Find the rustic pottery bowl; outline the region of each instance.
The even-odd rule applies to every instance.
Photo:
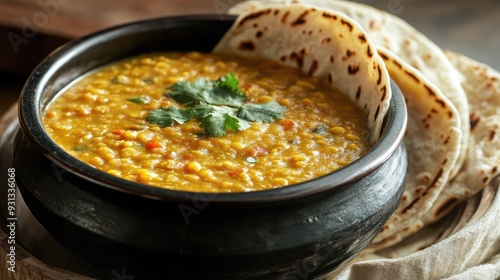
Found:
[[[212,15],[164,18],[133,23],[102,31],[71,42],[54,52],[41,63],[27,80],[20,99],[19,116],[21,128],[15,139],[13,162],[19,187],[27,204],[35,216],[54,238],[108,279],[117,275],[134,276],[138,279],[296,279],[317,278],[344,265],[371,242],[395,208],[402,193],[406,174],[407,158],[402,140],[406,125],[406,107],[400,91],[392,84],[394,94],[381,139],[366,155],[343,169],[307,182],[272,190],[243,193],[211,194],[174,191],[152,187],[124,180],[100,171],[73,158],[50,139],[41,122],[41,115],[47,105],[62,88],[78,77],[105,64],[138,54],[152,51],[185,50],[210,51],[235,19]]]

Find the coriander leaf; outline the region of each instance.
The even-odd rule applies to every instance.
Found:
[[[221,77],[214,82],[214,86],[220,88],[226,88],[232,91],[236,92],[241,93],[241,89],[239,87],[239,82],[233,72],[232,72],[228,74],[227,74],[222,77]]]
[[[212,113],[217,109],[217,106],[212,105],[208,104],[199,104],[192,107],[191,106],[192,115],[200,119],[203,118]],[[228,111],[226,111],[221,112],[224,113]],[[220,109],[218,110],[222,110],[224,109]]]
[[[203,127],[208,134],[212,137],[225,135],[227,130],[232,130],[234,131],[247,129],[251,124],[245,120],[236,117],[236,109],[231,107],[223,106],[216,106],[201,104],[203,105],[198,105],[193,108],[194,115],[200,119],[201,127]]]
[[[200,119],[200,126],[204,128],[207,133],[212,137],[222,136],[226,134],[225,120],[225,116],[224,115],[214,114],[208,114],[208,115]]]
[[[144,104],[148,103],[150,99],[148,98],[150,97],[143,96],[140,96],[133,98],[127,100],[137,104]]]
[[[184,105],[189,105],[194,104],[200,102],[204,102],[209,103],[210,97],[213,91],[213,82],[205,78],[200,78],[193,82],[176,82],[171,86],[166,89],[170,90],[169,96],[173,98],[177,102]]]
[[[245,104],[239,108],[237,115],[240,118],[253,122],[267,122],[265,123],[274,122],[277,118],[282,118],[284,111],[285,113],[285,108],[276,102],[272,101],[267,103],[259,104],[251,104],[253,103]]]
[[[239,86],[239,82],[234,73],[232,72],[221,77],[214,82],[214,95],[218,97],[217,102],[221,105],[226,105],[236,107],[240,107],[243,103],[248,97],[242,93],[242,91]]]
[[[204,103],[216,105],[224,105],[234,107],[240,107],[248,97],[242,93],[238,85],[238,81],[233,73],[224,76],[213,82],[205,78],[201,78],[192,83],[188,82],[177,82],[168,88],[170,91],[169,96],[173,98],[176,101],[184,105],[190,105],[198,103]]]
[[[167,109],[163,108],[156,110],[150,111],[150,116],[146,119],[154,124],[159,124],[163,127],[171,125],[176,121],[181,124],[186,121],[192,118],[197,118],[200,122],[200,126],[205,129],[206,134],[212,137],[225,135],[227,130],[244,130],[251,126],[250,122],[272,122],[283,116],[285,108],[275,102],[271,102],[263,104],[243,104],[248,97],[243,93],[239,86],[239,82],[234,73],[230,73],[221,77],[215,81],[211,81],[206,78],[201,78],[193,82],[177,82],[168,88],[170,91],[169,96],[179,103],[190,107],[184,110],[173,107]]]
[[[191,110],[183,110],[172,106],[167,109],[163,108],[158,109],[149,111],[150,113],[147,119],[150,122],[154,124],[158,124],[163,127],[171,126],[175,120],[179,125],[193,118],[193,114]]]
[[[245,130],[250,127],[250,123],[249,122],[245,120],[232,115],[228,115],[228,117],[226,117],[226,123],[225,121],[226,129],[235,131],[236,130]]]
[[[234,107],[240,107],[243,103],[243,102],[249,98],[246,95],[242,94],[237,91],[232,91],[234,90],[224,87],[216,87],[213,89],[213,93],[211,97],[210,104],[223,105]]]

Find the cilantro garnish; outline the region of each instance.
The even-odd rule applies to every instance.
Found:
[[[271,102],[260,104],[244,103],[248,98],[242,91],[236,78],[234,73],[230,73],[214,81],[211,81],[205,78],[201,78],[193,82],[177,82],[167,89],[171,90],[168,95],[177,102],[188,107],[187,109],[180,109],[173,106],[150,111],[150,115],[147,119],[150,123],[158,124],[163,127],[172,125],[176,122],[181,124],[193,118],[197,118],[200,122],[200,126],[212,137],[225,135],[228,130],[236,131],[239,130],[244,130],[250,127],[250,122],[272,122],[283,116],[285,108],[280,105],[276,102]]]
[[[158,124],[163,127],[169,126],[173,125],[174,121],[181,124],[187,121],[193,117],[191,110],[182,110],[173,106],[166,109],[162,108],[155,110],[150,111],[150,115],[148,116],[147,120],[154,124]]]
[[[169,96],[179,103],[185,105],[190,105],[198,103],[203,103],[215,105],[225,105],[233,107],[240,107],[248,97],[242,93],[238,85],[238,81],[235,77],[234,73],[231,73],[213,82],[205,78],[201,78],[192,83],[188,82],[177,82],[168,88],[170,91]]]
[[[127,100],[137,104],[144,104],[149,102],[149,97],[141,96],[137,96],[139,97],[132,98]]]

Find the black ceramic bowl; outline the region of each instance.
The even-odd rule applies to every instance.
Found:
[[[147,186],[121,179],[95,169],[77,160],[65,152],[50,139],[41,124],[41,115],[48,103],[64,86],[88,71],[117,60],[145,52],[189,50],[210,51],[233,22],[234,18],[221,19],[216,15],[165,18],[134,23],[106,30],[71,42],[56,51],[43,61],[30,76],[22,92],[19,111],[21,129],[15,140],[13,163],[16,169],[16,178],[24,199],[35,216],[60,243],[87,262],[104,276],[128,275],[146,279],[238,279],[296,279],[315,278],[338,268],[354,257],[371,242],[395,208],[402,193],[406,173],[407,159],[402,140],[406,124],[406,108],[399,90],[393,85],[393,96],[381,139],[368,154],[343,169],[310,181],[277,189],[247,193],[209,194],[174,191]]]

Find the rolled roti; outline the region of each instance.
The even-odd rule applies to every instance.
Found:
[[[444,189],[439,198],[423,219],[425,224],[436,221],[451,210],[455,205],[477,193],[481,190],[495,177],[500,174],[500,74],[488,66],[461,55],[447,51],[446,55],[457,70],[468,100],[470,111],[470,123],[471,131],[467,156],[465,161],[458,175],[450,182],[448,187]]]
[[[447,51],[446,55],[460,74],[461,82],[467,96],[470,110],[471,133],[469,137],[469,146],[466,159],[458,175],[448,182],[430,208],[421,217],[412,220],[412,224],[388,238],[371,245],[372,251],[381,249],[397,243],[403,239],[414,234],[426,226],[436,222],[451,211],[456,205],[479,192],[494,178],[500,174],[500,74],[486,65],[477,62],[462,55]]]
[[[416,232],[423,226],[422,216],[428,211],[445,188],[445,183],[456,175],[461,167],[465,158],[470,131],[469,122],[469,110],[467,100],[456,71],[441,49],[430,40],[407,23],[397,17],[365,5],[344,1],[326,0],[268,0],[266,1],[248,1],[235,5],[228,13],[236,14],[242,11],[250,10],[280,3],[290,5],[294,3],[306,3],[321,7],[329,8],[345,13],[361,24],[373,39],[378,47],[385,47],[400,58],[401,64],[406,64],[405,68],[416,69],[415,74],[426,78],[425,84],[435,92],[440,92],[450,100],[453,104],[447,103],[447,107],[455,107],[459,114],[459,124],[461,134],[458,145],[454,143],[445,149],[452,149],[447,153],[455,153],[458,149],[458,155],[456,159],[448,158],[446,162],[435,159],[433,154],[426,160],[421,160],[419,154],[426,145],[434,152],[441,147],[433,147],[434,142],[427,142],[412,152],[411,147],[408,149],[410,154],[409,165],[411,167],[405,194],[403,200],[393,216],[389,220],[374,241],[383,247],[396,243],[406,236]],[[424,178],[431,178],[430,185],[420,181]],[[421,162],[413,163],[412,155]],[[421,111],[425,114],[420,116],[422,120],[426,117],[426,111]],[[436,121],[427,121],[430,125]],[[429,162],[430,166],[424,165]]]
[[[235,54],[245,57],[259,57],[266,58],[287,66],[297,67],[310,76],[319,77],[332,87],[345,94],[364,111],[370,133],[369,141],[371,145],[375,144],[380,136],[381,126],[389,106],[392,93],[389,83],[389,76],[382,60],[378,54],[374,45],[360,25],[342,13],[306,5],[280,6],[271,6],[241,14],[230,29],[215,47],[214,52]]]
[[[443,95],[441,91],[416,69],[402,61],[399,57],[383,47],[379,47],[378,51],[383,59],[391,77],[403,92],[408,110],[408,122],[406,134],[404,139],[408,152],[408,175],[403,196],[395,211],[384,226],[382,233],[386,231],[394,232],[389,237],[371,244],[372,249],[380,249],[396,243],[419,230],[423,225],[422,218],[432,207],[435,202],[439,200],[460,152],[460,143],[462,136],[460,125],[460,116],[453,104]]]
[[[347,1],[327,0],[264,0],[260,1],[246,1],[238,4],[229,9],[228,14],[238,14],[242,12],[271,5],[304,3],[334,10],[344,13],[355,20],[366,30],[377,46],[385,47],[397,55],[404,61],[417,69],[441,90],[446,97],[450,99],[460,114],[462,135],[459,157],[450,175],[452,179],[458,172],[466,156],[467,144],[470,132],[469,121],[469,110],[465,94],[460,84],[457,73],[440,48],[429,39],[410,25],[398,17],[366,5]],[[388,231],[380,234],[377,240],[387,237],[394,232]]]

